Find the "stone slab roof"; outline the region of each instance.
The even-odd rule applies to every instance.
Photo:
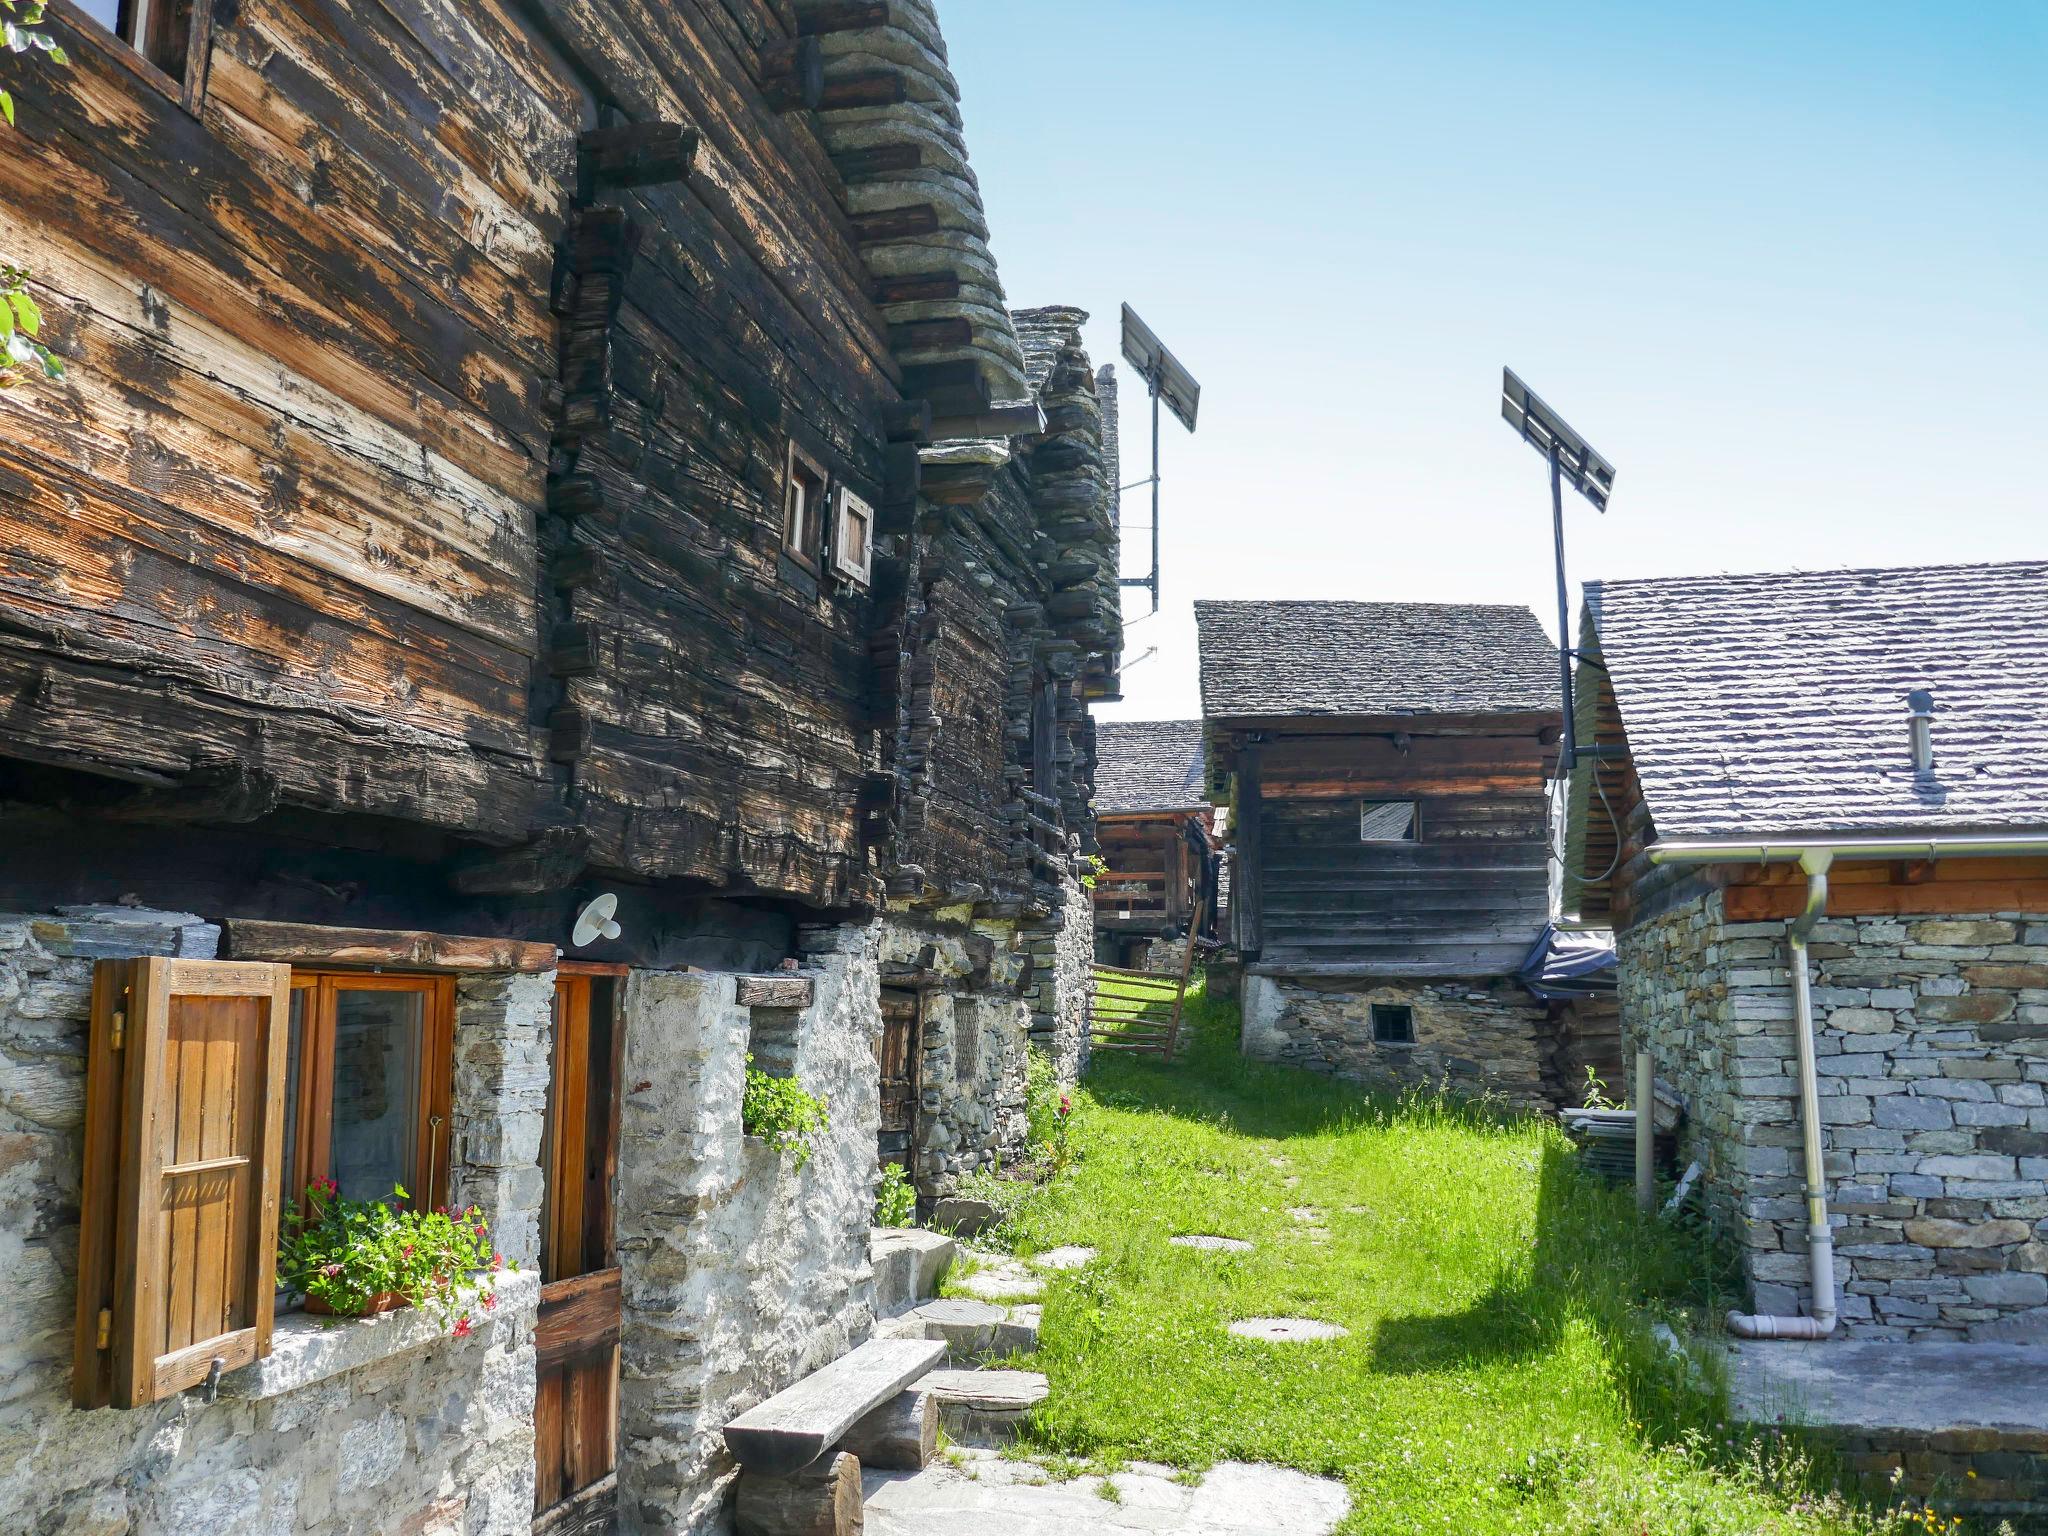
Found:
[[[1094,804],[1098,815],[1153,813],[1197,809],[1205,806],[1201,720],[1182,721],[1098,721],[1097,726],[1097,761]]]
[[[1927,831],[2034,830],[2048,827],[2048,562],[1603,582],[1586,586],[1587,609],[1657,835],[1662,840],[1851,831],[1887,834]],[[1917,775],[1909,753],[1907,693],[1924,687],[1934,693],[1934,770]]]
[[[1316,601],[1197,601],[1203,714],[1210,719],[1255,716],[1344,716],[1542,712],[1560,708],[1557,650],[1529,608],[1505,605]]]

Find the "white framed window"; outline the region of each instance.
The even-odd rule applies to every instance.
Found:
[[[870,583],[873,563],[874,515],[872,505],[841,484],[835,489],[833,497],[834,516],[831,566],[834,574],[863,588]]]
[[[826,507],[826,478],[823,469],[792,440],[788,444],[784,485],[783,546],[786,553],[813,573],[817,573],[824,548],[824,526]]]
[[[1364,801],[1361,808],[1361,841],[1369,843],[1411,843],[1420,841],[1419,812],[1415,801]]]

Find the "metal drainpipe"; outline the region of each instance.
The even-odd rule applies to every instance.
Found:
[[[1787,1317],[1729,1312],[1725,1322],[1732,1333],[1743,1338],[1821,1339],[1830,1336],[1838,1323],[1833,1244],[1825,1193],[1823,1134],[1820,1117],[1807,939],[1825,912],[1832,852],[1825,849],[1804,851],[1799,861],[1807,877],[1807,896],[1803,911],[1788,924],[1787,934],[1794,1005],[1808,1227],[1809,1271],[1812,1296],[1809,1315]]]

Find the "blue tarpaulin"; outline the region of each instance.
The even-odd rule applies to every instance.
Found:
[[[1611,929],[1562,929],[1552,922],[1546,926],[1519,969],[1518,978],[1533,995],[1544,1001],[1561,1001],[1615,991],[1616,954]]]

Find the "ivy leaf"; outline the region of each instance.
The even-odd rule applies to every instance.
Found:
[[[0,305],[0,342],[10,341],[16,331],[16,324],[14,314],[11,305]]]
[[[0,115],[4,117],[9,126],[13,126],[15,122],[15,115],[13,99],[10,93],[0,88]]]
[[[18,291],[8,295],[12,309],[21,329],[31,337],[39,336],[42,316],[39,308],[28,294]]]
[[[0,38],[11,51],[22,52],[29,46],[25,35],[12,21],[0,23]]]
[[[37,343],[36,348],[48,378],[59,379],[65,376],[64,365],[59,357]]]
[[[47,49],[49,59],[54,63],[60,65],[68,65],[69,61],[67,52],[60,46],[53,44]]]

